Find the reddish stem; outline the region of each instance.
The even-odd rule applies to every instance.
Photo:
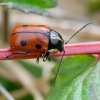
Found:
[[[78,55],[81,54],[100,54],[100,42],[90,42],[88,43],[71,44],[68,44],[64,46],[65,50],[65,55],[64,56]],[[37,58],[37,57],[39,53],[37,53],[25,54],[24,52],[20,52],[23,54],[16,54],[8,58],[7,60],[22,59],[24,59]],[[0,49],[0,60],[4,60],[4,56],[5,57],[12,53],[17,52],[19,52],[14,50],[8,49]],[[59,53],[55,53],[50,56],[54,57],[58,57],[63,55],[61,54],[64,52],[57,52]]]

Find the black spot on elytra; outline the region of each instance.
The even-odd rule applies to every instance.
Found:
[[[21,46],[26,46],[27,44],[28,43],[24,40],[23,40],[21,41],[20,42]]]
[[[36,44],[36,47],[37,49],[41,49],[42,48],[40,44]]]

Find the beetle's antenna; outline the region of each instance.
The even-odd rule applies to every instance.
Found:
[[[65,50],[63,50],[63,54],[59,63],[57,71],[55,77],[54,81],[54,85],[55,85],[57,77],[58,74],[60,69],[61,63],[63,59],[64,53],[65,55]],[[94,23],[92,22],[94,21],[90,22],[85,25],[75,33],[71,36],[67,42],[64,43],[66,44],[79,32],[84,28],[90,24]]]
[[[60,60],[57,71],[55,77],[54,81],[54,85],[55,85],[57,77],[61,64],[61,63],[63,59],[64,53],[65,55],[65,51],[64,49],[63,54]]]
[[[94,23],[92,22],[90,22],[85,25],[75,33],[71,36],[69,40],[66,42],[64,43],[66,44],[78,33],[84,28],[90,24]]]

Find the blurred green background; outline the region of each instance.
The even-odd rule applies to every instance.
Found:
[[[9,2],[14,2],[14,3],[22,6],[29,7],[35,9],[37,13],[41,11],[41,15],[36,14],[32,13],[25,13],[18,10],[11,9],[7,9],[7,7],[2,5],[1,3],[0,8],[0,48],[9,48],[9,40],[11,32],[14,27],[18,25],[27,24],[47,25],[51,27],[53,29],[61,34],[65,41],[66,41],[78,30],[84,25],[89,22],[95,20],[95,22],[84,29],[71,40],[70,43],[75,43],[88,42],[99,41],[100,39],[100,1],[98,0],[58,0],[56,3],[56,0],[43,0],[41,3],[41,0],[37,0],[34,4],[33,0],[25,0],[21,2],[17,2],[17,3],[13,0],[6,0]],[[59,62],[59,58],[53,58],[50,63],[49,61],[43,62],[41,57],[39,65],[36,63],[36,59],[21,60],[11,61],[0,61],[0,82],[4,87],[15,99],[16,100],[44,100],[44,99],[52,86],[52,82],[55,75],[55,72],[52,73],[52,70],[57,63]],[[6,100],[5,96],[1,94],[0,95],[0,100]],[[3,4],[3,0],[0,1]],[[24,2],[30,2],[29,4]]]

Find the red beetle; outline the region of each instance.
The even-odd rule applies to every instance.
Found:
[[[37,62],[39,61],[39,57],[42,56],[43,53],[44,55],[43,61],[47,61],[45,60],[49,59],[50,53],[55,53],[59,51],[61,52],[64,51],[64,40],[63,40],[61,35],[57,32],[51,29],[47,26],[41,25],[20,25],[22,26],[17,26],[17,27],[13,29],[10,39],[10,47],[12,50],[25,51],[27,53],[39,52],[40,54],[37,58]],[[5,59],[6,59],[13,55],[14,54],[19,54],[17,53],[13,53],[13,54],[6,56]]]

